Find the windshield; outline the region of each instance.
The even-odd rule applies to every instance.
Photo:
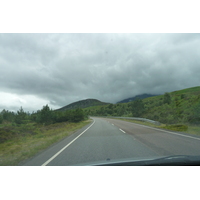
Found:
[[[114,163],[128,161],[141,161],[158,159],[170,156],[200,156],[200,87],[199,83],[200,71],[199,65],[200,47],[200,34],[86,34],[0,34],[0,65],[5,67],[0,68],[1,79],[0,128],[0,165],[62,166],[75,165],[91,165],[107,163]]]
[[[187,167],[200,165],[200,62],[199,5],[193,1],[149,1],[145,0],[135,1],[79,1],[9,1],[1,1],[0,8],[0,137],[1,200],[14,199],[24,200],[31,199],[52,199],[56,200],[69,199],[105,200],[109,199],[154,199],[197,199],[199,189],[198,182],[198,167]]]

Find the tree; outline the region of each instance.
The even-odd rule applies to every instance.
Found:
[[[104,107],[101,107],[99,113],[102,117],[103,116],[105,115],[105,111]]]
[[[109,104],[108,107],[109,109],[113,109],[113,104]]]
[[[39,117],[38,122],[41,123],[50,124],[52,121],[52,109],[51,111],[48,105],[45,106],[44,105],[42,109],[39,113]]]
[[[77,108],[74,112],[73,110],[72,121],[74,122],[78,122],[83,120],[84,118],[84,113],[82,109],[81,108]]]
[[[15,123],[20,124],[22,124],[24,122],[22,121],[26,119],[26,114],[23,109],[22,106],[18,112],[17,110],[17,115],[15,117]]]
[[[164,105],[166,102],[166,104],[170,104],[171,102],[171,97],[169,93],[165,93],[164,96],[163,101]]]
[[[181,94],[181,99],[184,99],[185,98],[185,94]]]
[[[117,113],[118,116],[122,116],[124,113],[124,106],[122,105],[123,106],[118,106]]]
[[[192,114],[189,116],[188,117],[188,121],[191,123],[196,124],[200,124],[200,103],[199,103],[195,106],[194,106]]]
[[[0,124],[4,123],[3,122],[3,117],[1,113],[0,115]]]
[[[131,103],[131,111],[133,116],[135,117],[139,117],[143,114],[145,110],[143,101],[141,99],[137,99]]]
[[[13,122],[15,119],[15,113],[14,112],[10,112],[10,111],[4,109],[4,111],[3,109],[1,113],[3,117],[3,120],[10,121],[8,122]]]

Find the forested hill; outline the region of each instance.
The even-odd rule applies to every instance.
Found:
[[[93,106],[106,105],[110,103],[108,103],[102,102],[96,99],[88,99],[84,100],[81,100],[70,104],[59,109],[58,110],[58,111],[62,111],[74,109],[79,108],[85,108]]]
[[[87,115],[94,116],[112,116],[135,117],[140,117],[149,119],[161,122],[161,123],[170,124],[182,123],[187,124],[200,124],[200,86],[189,88],[164,94],[143,99],[139,99],[126,103],[111,104],[103,106],[96,106],[84,109],[84,111]]]
[[[158,95],[148,94],[140,94],[142,95],[137,95],[133,97],[128,98],[117,102],[118,103],[127,103],[133,101],[137,99],[144,99],[150,97],[156,96]]]

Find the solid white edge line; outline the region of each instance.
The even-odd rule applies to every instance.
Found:
[[[156,128],[143,125],[142,125],[135,123],[133,124],[144,127],[151,129],[152,129],[165,132],[168,133],[180,136],[194,139],[199,140],[200,140],[200,138],[198,138],[190,136],[177,133],[168,131],[161,129]],[[131,123],[133,122],[128,122]]]
[[[124,131],[123,130],[119,128],[119,130],[123,132],[124,133],[126,132]]]
[[[94,125],[95,121],[94,119],[94,122],[86,129],[81,133],[74,139],[64,147],[58,152],[43,164],[40,166],[45,166],[49,163],[54,159],[63,151],[69,146],[76,140],[84,133],[92,126]]]

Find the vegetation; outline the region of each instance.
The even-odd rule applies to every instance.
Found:
[[[125,103],[109,104],[101,102],[97,100],[87,100],[76,102],[70,106],[69,105],[58,110],[51,110],[48,105],[42,107],[42,109],[32,113],[31,114],[24,111],[22,107],[15,113],[4,109],[0,113],[0,165],[14,165],[18,162],[33,155],[37,152],[56,141],[57,141],[71,133],[75,130],[89,122],[83,122],[90,116],[113,116],[136,117],[140,117],[158,121],[163,125],[159,126],[162,128],[178,131],[182,131],[195,134],[200,131],[200,86],[167,93],[163,95],[155,96],[143,99],[136,99],[131,102]],[[79,107],[84,107],[83,109]]]
[[[44,126],[57,123],[68,122],[78,122],[82,121],[87,118],[82,109],[78,108],[74,110],[61,112],[62,111],[54,111],[50,109],[48,105],[46,105],[40,110],[39,110],[35,113],[30,114],[25,112],[21,106],[20,110],[16,112],[18,113],[11,112],[7,110],[3,110],[0,114],[0,124],[1,122],[0,131],[0,143],[6,142],[7,141],[13,138],[18,138],[18,137],[26,135],[26,132],[33,134],[37,134],[37,130],[32,127],[39,127],[36,125],[42,125]]]
[[[171,124],[181,124],[200,125],[200,87],[194,87],[169,93],[165,93],[164,95],[155,96],[143,99],[138,99],[131,102],[125,103],[110,104],[102,106],[96,106],[85,108],[83,109],[86,114],[93,116],[113,116],[136,117],[140,117],[158,121],[162,123],[170,125]]]
[[[138,121],[131,119],[122,119],[118,118],[118,120],[126,121],[139,124],[153,127],[158,128],[160,128],[174,131],[178,131],[182,132],[184,131],[186,133],[192,134],[200,136],[200,126],[194,125],[175,124],[169,125],[164,124],[158,125],[153,124],[148,122]]]
[[[40,110],[31,114],[24,111],[22,107],[15,113],[7,110],[3,110],[0,114],[0,165],[15,165],[24,159],[28,158],[36,153],[41,150],[46,148],[50,145],[56,142],[89,123],[90,122],[85,120],[88,119],[82,109],[78,108],[74,110],[64,111],[54,111],[47,105]]]
[[[143,101],[140,99],[136,99],[136,100],[132,102],[131,107],[131,111],[133,116],[134,115],[136,117],[140,117],[144,112],[145,110]]]
[[[187,131],[188,130],[188,126],[186,125],[180,124],[177,124],[173,125],[167,125],[163,128],[176,131]]]
[[[143,94],[141,95],[137,95],[134,97],[129,98],[122,100],[116,103],[125,103],[136,100],[137,99],[144,99],[150,97],[156,96],[158,95],[147,94]]]
[[[16,136],[12,137],[4,142],[0,144],[0,166],[6,166],[17,165],[27,159],[33,156],[41,151],[45,149],[54,143],[57,142],[73,133],[77,130],[91,122],[87,120],[76,123],[68,122],[58,123],[47,125],[38,124],[34,123],[22,124],[19,126],[13,126],[12,124],[8,124],[4,129],[10,132]]]
[[[57,110],[61,111],[70,110],[80,108],[84,108],[94,106],[105,105],[109,103],[102,102],[98,100],[94,99],[85,99],[87,100],[83,100],[72,103]]]
[[[171,102],[171,97],[169,93],[165,93],[163,99],[163,104],[168,104],[168,106]]]
[[[195,88],[190,88],[178,91],[172,92],[167,95],[162,95],[145,99],[143,101],[145,105],[145,112],[143,115],[143,117],[159,121],[162,123],[171,124],[200,124],[199,116],[200,114],[198,108],[200,104],[200,87],[193,87]]]

